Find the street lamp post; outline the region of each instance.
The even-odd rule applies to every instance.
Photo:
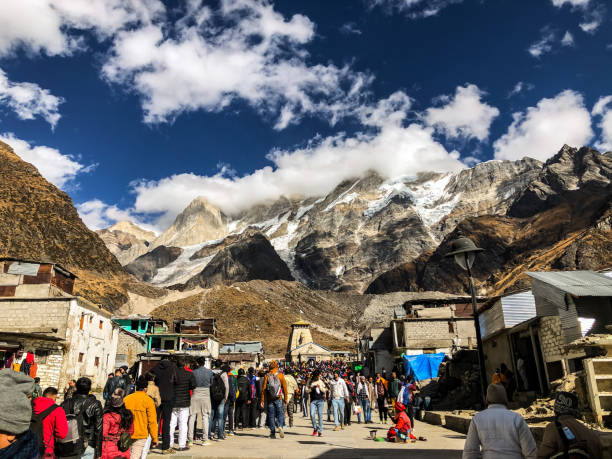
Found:
[[[462,268],[467,271],[470,285],[470,292],[472,300],[474,322],[477,341],[477,347],[481,379],[481,389],[483,400],[485,400],[485,395],[487,384],[484,356],[480,327],[477,310],[477,304],[476,293],[471,268],[475,259],[476,253],[485,250],[477,247],[468,237],[460,237],[452,242],[452,251],[447,254],[446,257],[453,256],[457,264]]]

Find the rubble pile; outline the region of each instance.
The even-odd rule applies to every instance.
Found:
[[[438,377],[422,388],[421,395],[430,395],[434,409],[439,410],[473,409],[478,410],[482,408],[480,377],[478,359],[478,354],[476,350],[460,350],[453,355],[452,359],[445,361],[440,365]]]

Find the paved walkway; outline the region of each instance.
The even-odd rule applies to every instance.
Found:
[[[417,458],[442,458],[447,459],[460,458],[465,436],[438,426],[417,422],[415,434],[424,437],[428,440],[414,443],[400,444],[384,442],[375,442],[369,439],[369,431],[377,428],[377,436],[385,437],[390,424],[384,425],[378,422],[368,425],[354,423],[343,431],[333,432],[333,423],[324,423],[323,437],[313,437],[310,421],[297,414],[295,427],[285,429],[285,439],[268,439],[268,428],[248,430],[206,447],[193,446],[190,451],[166,457],[185,458],[205,458],[276,459],[331,458],[346,459],[387,459],[404,457]],[[153,450],[149,457],[163,457],[155,453],[161,451]]]

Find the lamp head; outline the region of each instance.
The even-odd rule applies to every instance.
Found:
[[[485,250],[478,247],[467,237],[460,237],[450,243],[452,244],[452,250],[444,256],[449,257],[453,256],[457,264],[458,264],[465,270],[471,267],[474,261],[476,252],[480,252]]]

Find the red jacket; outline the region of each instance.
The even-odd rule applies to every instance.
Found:
[[[61,439],[65,438],[68,433],[68,426],[66,416],[64,410],[60,407],[58,407],[43,420],[43,437],[46,449],[43,458],[55,458],[54,451],[54,443],[56,437]],[[33,413],[37,414],[41,413],[50,407],[54,402],[52,399],[44,397],[38,397],[34,400]]]

